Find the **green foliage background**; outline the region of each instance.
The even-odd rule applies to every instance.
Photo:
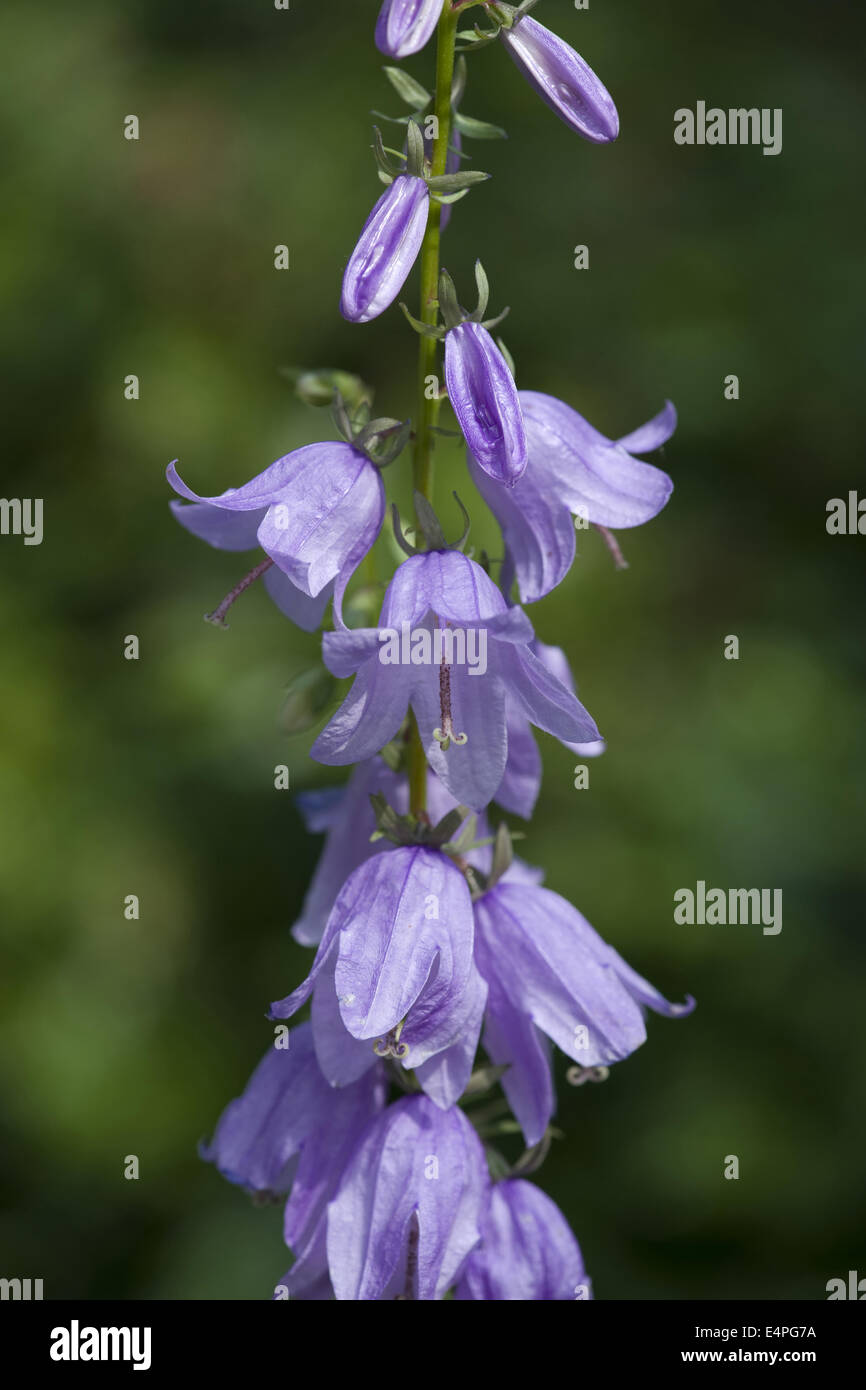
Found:
[[[412,411],[414,341],[397,310],[364,329],[344,324],[336,310],[341,270],[379,188],[368,149],[371,108],[399,113],[371,40],[376,0],[293,0],[288,14],[261,0],[97,0],[75,7],[10,0],[3,13],[1,268],[4,495],[45,498],[45,543],[1,539],[3,789],[0,1274],[45,1278],[46,1297],[264,1298],[287,1265],[277,1210],[256,1208],[197,1159],[196,1146],[270,1041],[264,1008],[302,978],[309,957],[288,936],[319,848],[272,777],[275,763],[288,762],[295,788],[339,780],[277,726],[286,681],[317,658],[317,639],[295,632],[260,591],[246,595],[223,634],[201,623],[244,566],[197,543],[170,520],[164,468],[171,458],[203,493],[238,483],[328,426],[296,401],[279,367],[342,365],[371,379],[385,414]],[[612,148],[587,146],[553,118],[497,47],[472,59],[465,110],[508,127],[510,142],[471,148],[495,177],[455,209],[444,260],[467,294],[475,255],[482,254],[523,386],[560,395],[615,437],[675,400],[681,424],[664,457],[677,491],[655,523],[620,538],[632,568],[617,574],[596,534],[579,535],[579,558],[562,589],[530,612],[540,636],[567,648],[584,698],[610,742],[586,792],[572,789],[572,758],[545,738],[546,782],[523,852],[667,997],[698,996],[689,1021],[649,1020],[649,1043],[597,1087],[561,1088],[560,1141],[540,1179],[572,1220],[600,1298],[822,1298],[827,1279],[866,1265],[863,1234],[863,540],[825,534],[825,502],[863,483],[862,17],[852,4],[594,0],[588,11],[546,0],[536,14],[581,50],[617,99],[623,134]],[[784,153],[674,146],[673,111],[696,103],[784,108]],[[672,893],[696,882],[784,889],[784,931],[674,925]],[[442,447],[436,498],[456,534],[455,485],[493,548],[457,448]],[[123,897],[140,894],[141,921],[124,921]],[[291,247],[291,271],[273,270],[275,244]],[[741,400],[723,400],[723,376],[739,374]],[[576,243],[590,246],[590,271],[571,268]],[[409,456],[388,475],[404,500]],[[123,1180],[124,1155],[140,1156],[140,1181]],[[126,374],[140,375],[141,400],[123,400]],[[140,635],[140,661],[122,659],[127,633]],[[139,143],[122,139],[128,112],[141,119]],[[740,1181],[722,1179],[726,1154],[740,1156]],[[739,662],[721,658],[728,633],[740,636]],[[406,65],[429,83],[430,53]]]

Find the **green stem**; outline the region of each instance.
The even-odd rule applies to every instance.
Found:
[[[433,428],[438,414],[439,400],[427,398],[427,379],[437,374],[437,341],[421,336],[419,340],[417,404],[413,466],[414,489],[432,503],[433,477]],[[438,177],[445,173],[451,130],[451,96],[455,59],[455,39],[459,15],[449,0],[445,0],[438,28],[434,112],[437,123],[437,133],[433,148],[432,175]],[[421,256],[420,321],[434,326],[438,313],[438,285],[440,265],[440,234],[441,204],[431,201]],[[416,815],[426,809],[426,759],[418,727],[413,717],[409,755],[410,810]]]

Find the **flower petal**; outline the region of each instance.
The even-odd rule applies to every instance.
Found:
[[[397,1101],[370,1125],[328,1209],[327,1250],[336,1299],[343,1301],[376,1301],[388,1293],[394,1296],[411,1280],[413,1298],[428,1301],[443,1298],[479,1238],[478,1220],[489,1183],[482,1147],[473,1127],[457,1106],[443,1112],[425,1096],[410,1096]],[[416,1245],[412,1268],[407,1260],[411,1231]]]
[[[501,883],[475,904],[476,926],[487,950],[484,961],[488,969],[495,968],[504,991],[514,1006],[528,1015],[566,1054],[584,1066],[603,1065],[626,1057],[646,1039],[642,1013],[612,966],[605,943],[579,913],[562,898],[546,889]],[[496,962],[491,968],[491,954],[496,951]]]
[[[502,676],[511,697],[533,724],[563,741],[595,742],[601,737],[592,717],[567,687],[563,685],[527,647],[501,647],[497,650]]]
[[[656,416],[629,434],[616,441],[630,453],[638,455],[651,452],[662,446],[673,434],[677,426],[677,412],[672,402],[666,401],[664,408]]]
[[[396,734],[407,711],[410,687],[407,667],[381,665],[377,657],[367,660],[359,670],[348,694],[339,709],[311,746],[310,754],[313,759],[329,765],[341,765],[363,761],[379,752]]]
[[[642,524],[658,514],[669,498],[673,485],[669,477],[659,469],[633,458],[624,447],[604,437],[573,409],[555,398],[538,392],[520,392],[520,401],[526,423],[536,487],[546,490],[558,496],[571,512],[597,524],[615,528],[626,528]]]
[[[576,548],[575,529],[571,513],[554,487],[550,486],[543,458],[538,457],[533,424],[526,420],[529,460],[525,471],[513,487],[507,488],[492,479],[478,464],[470,452],[468,456],[469,471],[475,485],[499,523],[507,550],[517,578],[521,602],[534,602],[552,591],[563,579],[573,563]]]
[[[315,631],[321,624],[323,616],[332,595],[333,585],[329,584],[315,597],[311,597],[297,588],[275,563],[265,573],[262,581],[270,597],[283,614],[288,617],[302,630],[310,632]]]
[[[443,726],[438,666],[414,668],[411,699],[428,763],[455,800],[475,810],[482,810],[494,796],[502,780],[507,754],[504,686],[497,673],[491,671],[481,676],[471,676],[465,668],[454,665],[450,669],[451,710],[454,734],[467,736],[464,744],[453,742],[445,750],[433,731]],[[491,644],[487,660],[493,657],[496,644]]]
[[[563,1214],[553,1201],[534,1184],[521,1179],[508,1179],[492,1186],[482,1218],[480,1246],[470,1255],[456,1292],[456,1298],[489,1301],[573,1301],[577,1298],[588,1298],[590,1287],[579,1246]]]
[[[302,1024],[290,1032],[288,1049],[270,1046],[249,1080],[243,1094],[228,1105],[219,1120],[212,1141],[201,1148],[201,1158],[215,1164],[224,1177],[251,1190],[285,1192],[291,1184],[297,1152],[316,1126],[327,1122],[330,1088],[316,1065],[310,1024]]]
[[[251,513],[234,513],[206,502],[188,504],[178,500],[172,500],[169,504],[175,518],[187,531],[216,548],[227,551],[247,551],[258,547],[257,530],[266,510],[260,508]]]
[[[385,494],[380,472],[361,452],[341,441],[308,445],[293,453],[293,469],[259,526],[258,536],[261,547],[303,592],[313,597],[347,569],[346,580],[375,541],[384,518]]]
[[[380,618],[380,630],[388,628],[399,631],[403,621],[415,626],[431,611],[443,621],[463,626],[479,625],[488,619],[506,612],[506,604],[501,592],[480,565],[458,551],[430,551],[408,558],[397,569],[388,587]]]

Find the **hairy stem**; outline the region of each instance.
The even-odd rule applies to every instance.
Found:
[[[439,400],[428,398],[427,385],[429,377],[437,375],[437,342],[422,335],[419,339],[416,425],[413,465],[413,488],[431,503],[433,488],[432,429],[438,414]],[[458,21],[457,10],[446,0],[438,26],[434,112],[437,122],[432,161],[432,176],[437,177],[445,173],[451,130],[451,95],[455,58],[455,38]],[[432,325],[437,323],[441,205],[432,200],[421,255],[420,321]],[[417,814],[426,808],[426,759],[418,727],[413,717],[409,756],[409,779],[410,811]]]

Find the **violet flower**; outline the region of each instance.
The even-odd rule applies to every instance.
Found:
[[[399,174],[376,203],[366,222],[344,273],[340,308],[343,317],[352,322],[365,323],[377,317],[393,302],[408,276],[420,250],[426,226],[429,206],[429,190],[424,178],[408,174]]]
[[[521,15],[511,28],[501,28],[500,37],[510,56],[544,102],[572,129],[593,143],[604,143],[616,139],[619,132],[619,118],[612,98],[585,60],[560,38],[528,15]]]
[[[451,1105],[458,1099],[471,1073],[487,992],[473,962],[473,915],[468,885],[453,860],[437,849],[419,845],[398,847],[366,861],[349,876],[338,895],[308,977],[292,994],[271,1006],[271,1018],[290,1018],[313,993],[312,1027],[316,1053],[323,1070],[333,1084],[344,1085],[371,1066],[377,1055],[398,1057],[439,1105]]]
[[[440,1300],[458,1278],[467,1257],[479,1241],[479,1223],[489,1180],[483,1148],[473,1126],[458,1107],[442,1111],[421,1095],[400,1099],[369,1126],[327,1212],[327,1257],[335,1296],[340,1301],[370,1301],[395,1299]]]
[[[507,565],[503,573],[504,587],[508,587],[510,574],[516,574],[521,601],[527,603],[541,599],[561,582],[573,562],[575,551],[574,514],[591,523],[619,529],[638,526],[660,513],[674,488],[670,478],[659,469],[631,456],[660,448],[676,429],[676,412],[670,401],[655,418],[616,442],[605,437],[567,404],[543,393],[523,391],[518,394],[527,433],[529,462],[520,480],[509,490],[494,486],[479,461],[469,457],[469,470],[476,486],[500,523],[507,554]]]
[[[548,1051],[542,1033],[582,1067],[605,1065],[625,1058],[645,1041],[644,1007],[669,1017],[683,1017],[695,1007],[691,996],[682,1004],[671,1004],[650,984],[637,974],[567,901],[544,887],[502,880],[475,902],[475,960],[489,988],[483,1040],[486,1053],[496,1064],[509,1066],[501,1082],[529,1145],[539,1142],[553,1114],[554,1100]]]
[[[455,1292],[457,1300],[510,1301],[571,1301],[588,1299],[591,1295],[591,1286],[576,1239],[560,1209],[540,1188],[523,1179],[508,1179],[491,1185],[481,1220],[481,1243],[468,1258]]]
[[[257,542],[297,593],[311,603],[298,606],[306,627],[314,613],[321,615],[332,587],[336,614],[340,615],[343,594],[353,572],[376,540],[384,516],[385,494],[380,472],[362,451],[341,440],[307,445],[277,460],[248,483],[214,497],[200,497],[181,480],[173,462],[166,473],[175,492],[199,505],[194,509],[175,504],[175,515],[187,528],[220,548],[247,548],[254,528]],[[284,591],[271,589],[272,597]]]
[[[375,42],[380,51],[391,58],[400,59],[416,54],[425,46],[436,28],[442,9],[442,0],[384,0],[376,25]]]
[[[363,1127],[384,1106],[385,1092],[380,1067],[355,1085],[337,1091],[328,1084],[316,1063],[311,1024],[305,1023],[290,1031],[287,1049],[270,1046],[253,1073],[241,1097],[231,1101],[219,1119],[212,1141],[201,1148],[201,1157],[214,1164],[227,1180],[253,1191],[276,1194],[291,1190],[295,1211],[307,1214],[328,1198]]]
[[[445,374],[448,397],[468,446],[479,466],[493,481],[513,486],[527,467],[527,440],[519,397],[511,371],[487,329],[480,323],[467,320],[449,329],[445,339]]]
[[[500,591],[481,567],[459,552],[445,550],[414,555],[401,563],[387,590],[378,629],[341,630],[325,634],[322,648],[327,667],[339,678],[355,673],[355,681],[343,704],[313,744],[310,755],[323,763],[341,765],[371,757],[396,735],[410,704],[416,715],[428,762],[455,800],[479,811],[493,798],[505,772],[508,744],[505,695],[509,695],[529,721],[560,739],[587,742],[601,738],[594,721],[572,693],[556,680],[532,651],[533,629],[522,609],[508,608]],[[457,653],[461,629],[467,660],[433,663],[433,638],[437,632],[442,643],[450,630]],[[467,662],[473,646],[484,658],[484,670]],[[389,662],[391,635],[396,633],[399,649],[395,665]]]

